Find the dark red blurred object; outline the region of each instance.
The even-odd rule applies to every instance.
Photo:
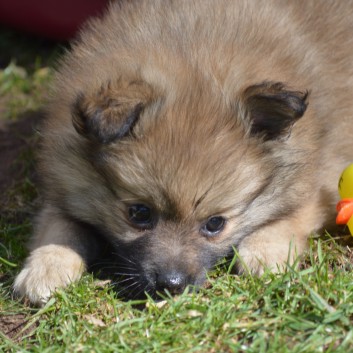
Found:
[[[109,0],[0,0],[0,23],[6,25],[35,34],[54,39],[65,40],[73,37],[82,23],[89,17],[98,15],[102,13]]]

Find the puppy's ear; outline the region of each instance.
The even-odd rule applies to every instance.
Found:
[[[282,83],[265,82],[260,84],[251,86],[244,91],[243,98],[247,119],[250,124],[250,135],[262,137],[265,141],[270,140],[277,140],[284,139],[290,135],[291,129],[294,123],[304,115],[307,105],[308,91],[304,92],[288,90]]]
[[[73,125],[77,132],[88,139],[97,141],[101,143],[106,144],[125,137],[132,133],[133,129],[145,107],[153,100],[152,88],[142,81],[124,82],[120,81],[114,84],[110,83],[104,86],[97,92],[87,94],[79,93],[72,107],[72,119]]]

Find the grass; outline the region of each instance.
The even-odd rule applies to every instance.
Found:
[[[152,300],[133,302],[123,302],[117,299],[110,288],[88,275],[65,291],[59,291],[43,309],[33,313],[27,306],[20,311],[28,314],[28,326],[34,327],[18,344],[14,336],[12,341],[6,339],[0,347],[3,351],[44,352],[230,352],[348,352],[353,349],[353,284],[350,265],[343,251],[332,239],[324,240],[312,240],[307,263],[299,269],[290,268],[282,275],[267,273],[261,278],[247,276],[241,277],[229,274],[223,266],[212,272],[209,281],[209,288],[197,293],[186,293],[176,298],[166,297],[164,301],[157,303]],[[10,306],[12,313],[17,313],[21,308],[17,303]]]
[[[0,352],[7,352],[198,352],[271,352],[275,353],[296,352],[353,352],[353,275],[352,254],[349,247],[329,236],[311,239],[309,251],[303,262],[287,269],[283,274],[266,273],[260,278],[249,276],[237,276],[228,271],[227,264],[222,264],[210,274],[207,287],[196,293],[186,293],[174,298],[166,296],[162,302],[155,302],[151,299],[137,302],[126,302],[119,300],[107,283],[98,280],[89,274],[66,290],[57,292],[44,308],[36,309],[12,299],[11,287],[14,277],[21,267],[27,253],[25,245],[31,233],[31,219],[39,203],[33,172],[34,159],[33,150],[38,138],[34,133],[27,138],[28,146],[14,160],[14,166],[20,165],[21,173],[1,197],[7,201],[1,210],[0,229]],[[57,46],[52,46],[40,52],[39,59],[36,39],[23,40],[26,50],[25,60],[16,51],[0,71],[0,100],[1,122],[8,124],[26,119],[26,112],[40,112],[52,72],[52,61],[47,58],[58,52]],[[7,38],[9,48],[20,43],[16,34],[0,31],[0,44],[2,36]],[[35,49],[28,48],[28,43],[32,43]]]

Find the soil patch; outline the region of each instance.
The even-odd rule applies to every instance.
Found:
[[[20,158],[24,153],[32,151],[34,149],[37,139],[34,138],[35,132],[43,116],[43,113],[37,112],[28,112],[14,121],[0,120],[0,205],[0,209],[7,204],[8,190],[21,180],[25,176],[29,177],[32,181],[35,177],[35,174],[33,164],[33,160],[27,160],[24,158]]]
[[[28,323],[28,315],[24,314],[14,314],[12,315],[0,315],[0,331],[10,339],[17,343],[21,341],[23,337],[31,335],[35,329],[38,325],[38,320],[26,327]]]

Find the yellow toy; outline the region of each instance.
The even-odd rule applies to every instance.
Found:
[[[341,199],[338,203],[336,208],[338,213],[336,220],[336,224],[347,224],[350,232],[353,236],[353,164],[349,165],[343,172],[340,178],[338,188]]]

